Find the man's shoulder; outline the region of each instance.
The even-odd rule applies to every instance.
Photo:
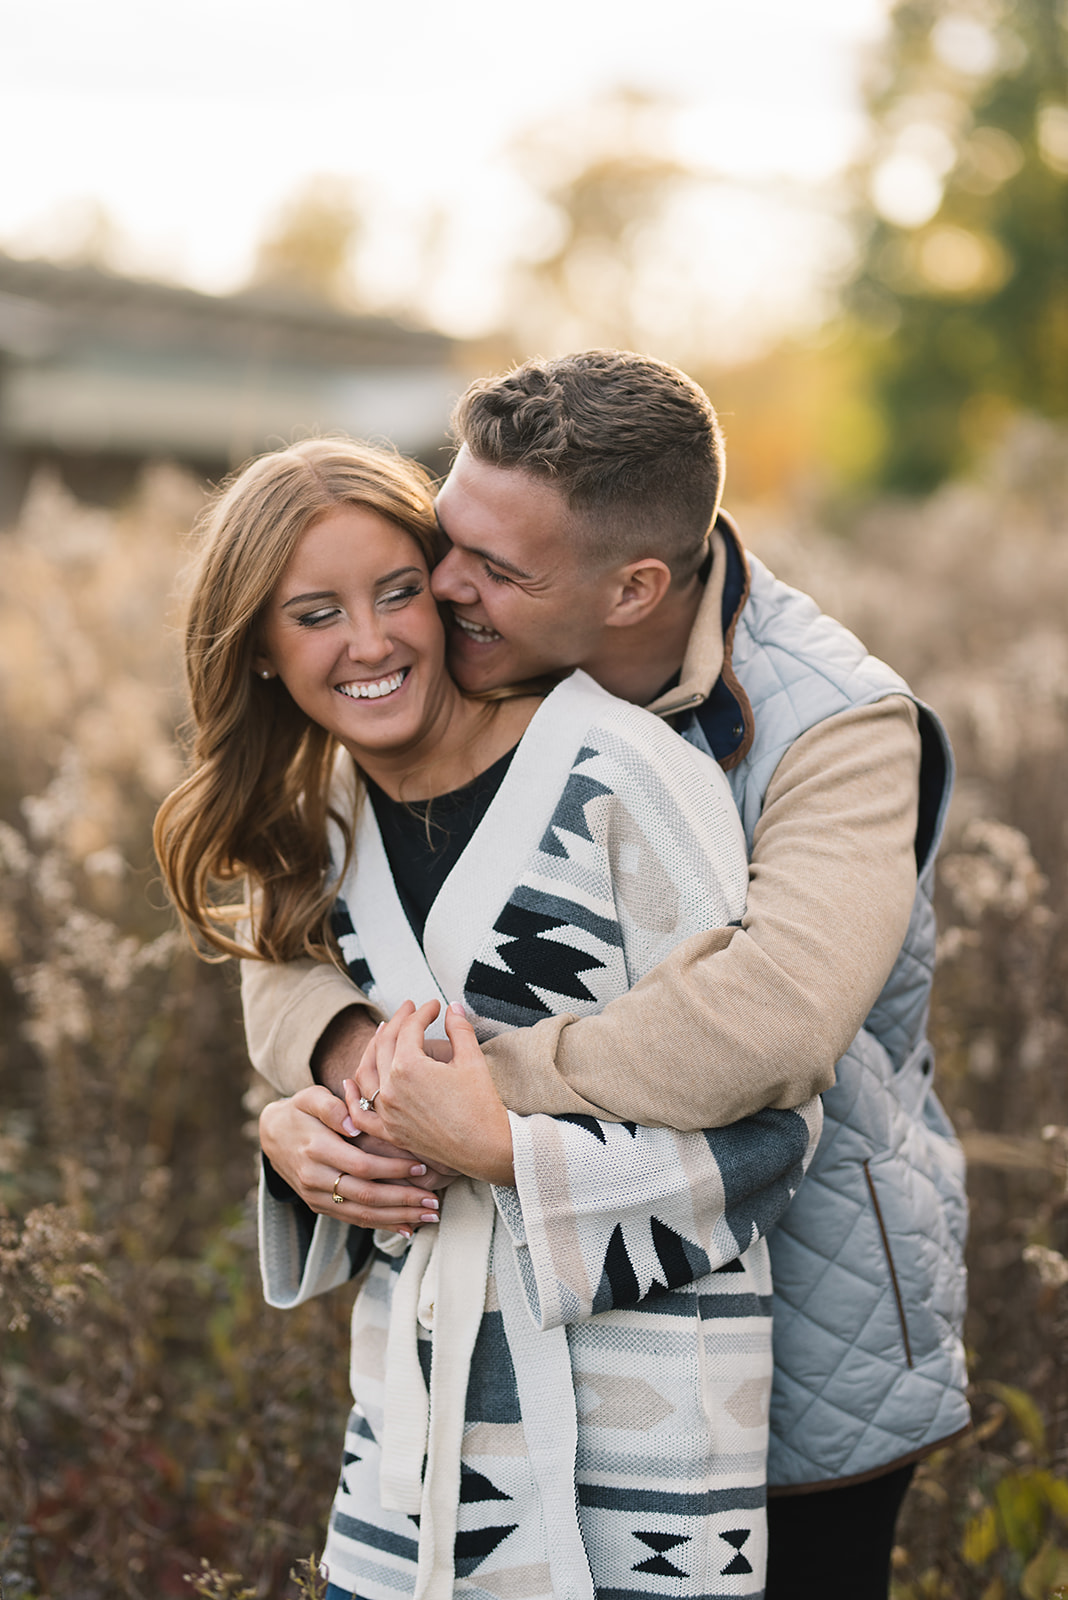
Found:
[[[892,668],[869,652],[863,642],[844,624],[821,610],[813,597],[779,580],[756,558],[750,555],[751,589],[738,617],[730,663],[748,693],[751,686],[763,692],[789,690],[790,685],[818,678],[839,692],[845,704],[893,693],[910,693],[907,684]]]

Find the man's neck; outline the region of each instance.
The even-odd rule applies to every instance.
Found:
[[[585,671],[606,689],[619,697],[641,705],[651,702],[671,677],[681,669],[692,629],[704,591],[703,586],[695,576],[684,589],[669,591],[651,616],[631,627],[605,628],[595,654],[580,664]]]

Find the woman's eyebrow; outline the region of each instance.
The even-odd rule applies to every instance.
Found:
[[[336,598],[336,591],[316,591],[295,596],[284,602],[281,609],[286,609],[294,605],[307,603],[313,601]]]
[[[282,603],[283,610],[296,605],[317,601],[336,599],[339,592],[332,590],[324,590],[299,594]],[[387,573],[375,580],[375,588],[383,586],[409,574],[421,575],[421,569],[415,566],[406,566]]]
[[[421,576],[421,569],[413,565],[409,565],[394,570],[384,575],[375,581],[376,587],[389,583],[409,574],[414,573]]]

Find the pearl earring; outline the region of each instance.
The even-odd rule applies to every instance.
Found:
[[[262,669],[260,675],[265,680],[269,679],[271,675],[269,669]]]

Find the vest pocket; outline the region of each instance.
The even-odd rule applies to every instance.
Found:
[[[866,1159],[863,1163],[863,1169],[868,1190],[874,1211],[885,1255],[899,1320],[907,1368],[913,1368],[912,1352],[907,1322],[901,1290],[894,1262],[887,1230],[875,1185],[870,1168],[870,1161]]]

